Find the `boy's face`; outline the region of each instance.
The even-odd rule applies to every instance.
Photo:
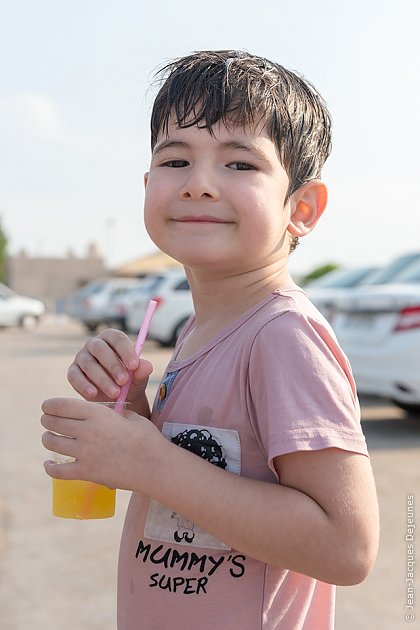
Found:
[[[150,237],[160,249],[190,268],[204,269],[210,264],[212,272],[225,271],[240,273],[257,269],[287,258],[290,238],[286,231],[290,220],[290,206],[284,202],[289,183],[288,177],[280,162],[275,146],[263,129],[228,128],[221,122],[213,127],[214,136],[207,130],[196,127],[178,128],[173,124],[169,126],[168,136],[161,134],[154,149],[149,172],[145,177],[145,224]]]

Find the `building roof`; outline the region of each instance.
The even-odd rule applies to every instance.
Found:
[[[114,269],[114,274],[120,276],[139,276],[163,269],[172,268],[179,268],[183,266],[180,263],[167,255],[160,251],[158,251],[150,255],[132,261]]]

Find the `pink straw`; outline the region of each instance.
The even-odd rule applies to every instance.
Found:
[[[149,300],[146,310],[144,318],[141,325],[135,345],[135,351],[139,359],[148,332],[153,315],[157,306],[157,301],[153,300]],[[116,402],[115,411],[121,414],[132,382],[133,373],[130,371],[130,377],[128,382],[123,386],[122,386],[120,394]]]

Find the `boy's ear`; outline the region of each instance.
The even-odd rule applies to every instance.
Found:
[[[146,188],[148,180],[149,174],[149,172],[146,172],[144,175],[144,187]]]
[[[317,178],[304,184],[291,196],[290,201],[291,213],[288,231],[293,237],[299,237],[304,236],[313,230],[324,211],[327,204],[328,196],[327,188],[323,182]]]

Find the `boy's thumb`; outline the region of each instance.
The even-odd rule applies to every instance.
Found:
[[[141,359],[139,366],[133,374],[133,381],[136,382],[143,381],[151,375],[153,371],[153,367],[152,363],[145,359]]]

